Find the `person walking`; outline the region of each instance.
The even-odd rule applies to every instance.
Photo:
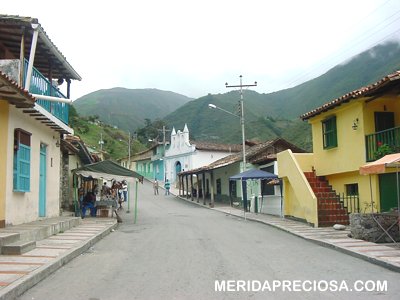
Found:
[[[154,195],[158,195],[159,194],[158,187],[159,189],[159,184],[156,178],[153,183]]]
[[[166,181],[164,185],[165,191],[165,195],[169,195],[170,193],[170,183],[168,179],[166,179]]]

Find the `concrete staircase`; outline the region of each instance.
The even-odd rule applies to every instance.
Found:
[[[335,224],[349,225],[349,216],[347,210],[344,206],[339,197],[329,184],[325,177],[321,176],[316,176],[315,172],[304,172],[305,175],[317,199],[318,205],[318,223],[320,227],[331,226]]]
[[[0,230],[0,249],[2,255],[20,255],[29,251],[36,247],[36,241],[41,240],[53,235],[64,232],[82,223],[81,218],[73,217],[56,217],[19,225],[2,228]]]

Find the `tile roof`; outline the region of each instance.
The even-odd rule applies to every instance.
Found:
[[[300,116],[301,120],[306,120],[315,116],[322,113],[355,99],[363,97],[374,96],[379,92],[390,88],[394,85],[398,85],[400,83],[396,81],[400,80],[400,71],[397,71],[388,75],[376,82],[372,84],[358,89],[346,94],[327,103],[315,109]]]
[[[1,71],[0,72],[0,99],[8,101],[10,104],[14,105],[18,108],[27,108],[35,106],[35,98],[27,91],[19,86],[17,82],[12,79]]]
[[[212,151],[229,152],[238,152],[242,150],[242,145],[238,144],[225,144],[215,143],[203,141],[191,141],[191,144],[195,146],[196,150]]]
[[[49,70],[51,69],[53,79],[54,78],[59,78],[81,80],[81,76],[76,72],[66,59],[66,58],[53,43],[36,18],[19,16],[20,15],[10,15],[0,14],[0,39],[2,43],[13,55],[16,59],[20,57],[21,39],[22,34],[24,31],[25,49],[24,57],[29,57],[30,47],[32,40],[33,29],[32,25],[39,25],[39,34],[37,47],[35,55],[35,67],[43,74],[47,77],[49,77]]]
[[[263,163],[276,160],[276,155],[277,153],[290,148],[293,152],[300,153],[306,152],[304,150],[292,144],[281,138],[278,138],[271,140],[251,146],[246,148],[246,158],[249,163],[256,164]],[[229,155],[210,164],[209,165],[179,173],[180,175],[184,175],[198,173],[212,170],[224,167],[231,164],[242,161],[243,157],[242,150],[241,152]],[[272,152],[267,150],[272,149]]]

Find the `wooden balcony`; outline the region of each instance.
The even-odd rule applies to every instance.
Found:
[[[35,94],[49,96],[66,99],[67,97],[61,93],[61,91],[56,87],[33,66],[32,76],[29,91],[31,94]],[[65,124],[68,125],[69,111],[69,104],[64,103],[38,99],[37,103]],[[25,59],[25,65],[24,70],[25,70],[22,87],[25,85],[26,75],[26,71],[28,67],[28,63]]]
[[[400,152],[400,127],[393,128],[378,132],[368,135],[367,134],[365,138],[366,150],[366,161],[369,162],[374,161],[382,157],[387,154],[395,153]]]

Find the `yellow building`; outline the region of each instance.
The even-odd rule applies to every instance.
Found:
[[[327,226],[337,223],[348,224],[348,213],[355,212],[387,211],[397,207],[396,180],[396,169],[386,169],[385,174],[360,175],[360,167],[387,154],[400,152],[400,104],[399,99],[400,77],[400,71],[383,78],[377,82],[344,95],[301,116],[302,120],[306,120],[312,125],[313,153],[309,154],[293,154],[289,150],[278,154],[278,172],[284,183],[285,215],[301,219],[316,226]]]
[[[0,153],[0,227],[15,225],[60,215],[61,201],[64,187],[68,188],[68,174],[65,175],[64,154],[61,150],[61,143],[65,134],[70,134],[74,131],[68,126],[70,95],[70,87],[72,80],[80,80],[81,78],[54,44],[39,23],[36,18],[4,15],[0,14]],[[61,88],[66,90],[66,96],[62,93]]]

